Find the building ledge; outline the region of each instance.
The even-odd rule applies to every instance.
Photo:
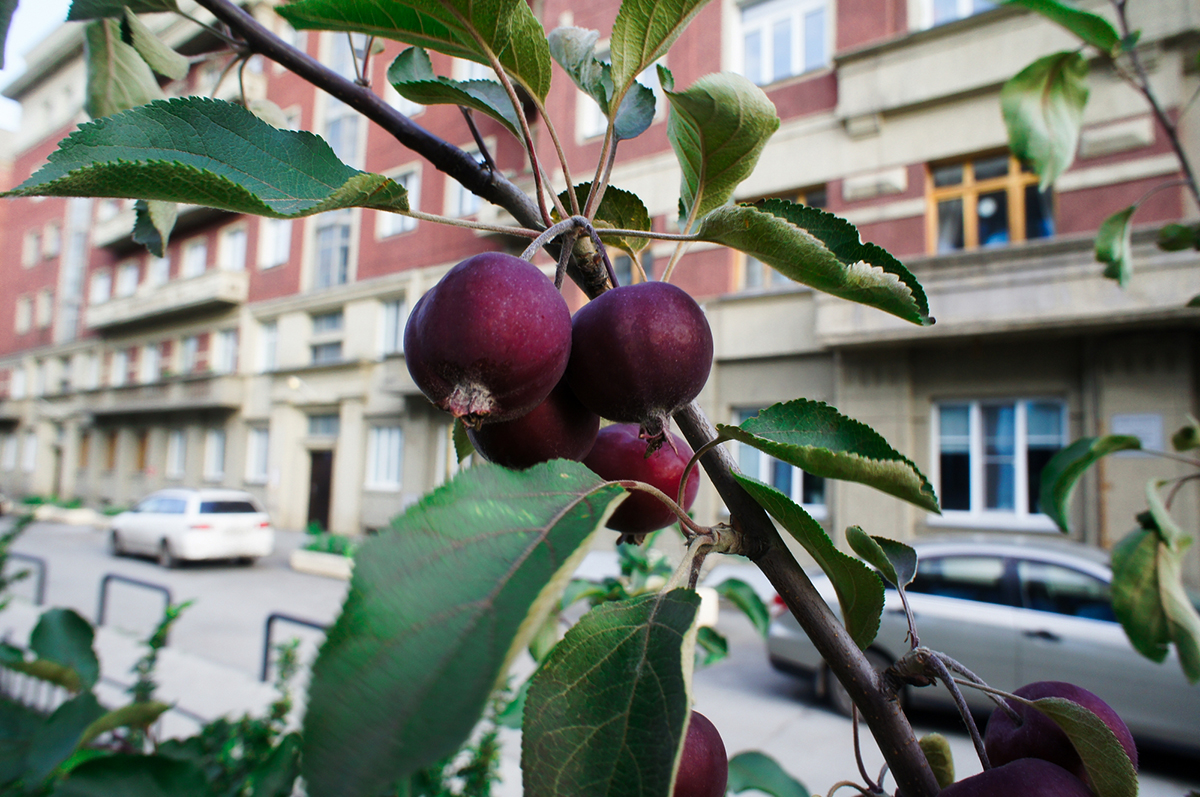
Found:
[[[234,374],[184,376],[153,383],[103,388],[87,391],[84,409],[94,416],[124,415],[150,412],[165,413],[191,412],[199,410],[236,410],[243,405],[244,386],[242,377]]]
[[[249,291],[249,275],[245,272],[210,270],[196,277],[172,280],[163,285],[140,291],[131,296],[113,299],[101,304],[89,305],[85,312],[85,322],[88,329],[108,330],[182,312],[232,307],[246,303]]]

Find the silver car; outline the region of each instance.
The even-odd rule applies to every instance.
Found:
[[[1066,681],[1089,689],[1111,705],[1140,740],[1200,751],[1200,686],[1187,683],[1174,650],[1161,665],[1136,653],[1113,614],[1110,601],[1111,572],[1106,551],[1048,538],[979,538],[914,543],[919,556],[918,574],[907,590],[921,644],[953,657],[994,687],[1009,691],[1029,682],[1045,680]],[[827,695],[835,709],[849,716],[850,699],[791,615],[785,612],[772,622],[767,648],[772,665],[784,671],[816,677],[817,693]],[[879,634],[866,653],[878,669],[886,666],[909,649],[906,622],[897,591],[888,589]],[[902,697],[909,705],[952,707],[950,696],[943,686],[907,689]],[[839,605],[829,579],[818,575],[813,583],[836,613]],[[994,705],[979,690],[962,689],[971,707],[988,712]]]
[[[111,554],[141,553],[156,557],[163,567],[173,567],[182,561],[235,558],[247,563],[272,552],[274,541],[274,531],[267,513],[252,494],[236,490],[179,488],[161,490],[147,496],[131,509],[114,517],[108,530]]]

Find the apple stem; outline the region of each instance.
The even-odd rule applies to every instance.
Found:
[[[938,676],[950,692],[959,711],[967,727],[984,770],[991,770],[991,765],[980,734],[973,717],[957,684],[955,679],[938,653],[927,649],[921,649],[923,653],[922,657],[930,670]]]
[[[859,771],[867,786],[868,790],[872,793],[878,793],[882,792],[881,786],[873,781],[867,773],[861,752],[859,728],[859,714],[857,706],[851,703],[852,713],[852,735],[853,747],[856,761]]]
[[[866,797],[873,797],[872,792],[868,791],[858,784],[851,781],[840,781],[832,786],[828,793],[828,797],[832,797],[835,792],[844,787],[847,787],[855,789],[862,795]]]
[[[964,683],[971,686],[987,685],[984,681],[962,664],[942,652],[941,658],[951,670],[957,672],[968,680]],[[1021,717],[1006,700],[994,694],[984,691],[999,707],[1005,711],[1016,724],[1020,725],[1023,721]],[[956,679],[959,683],[963,682]]]
[[[692,537],[699,536],[707,536],[715,540],[720,535],[714,535],[715,529],[720,527],[709,528],[700,525],[690,518],[686,512],[672,499],[659,489],[649,484],[634,480],[617,480],[605,484],[618,486],[628,490],[636,490],[648,493],[662,502],[674,513],[685,528],[684,533],[688,537],[688,531],[692,532]]]
[[[561,291],[568,264],[572,255],[575,242],[577,238],[573,231],[568,231],[564,236],[560,249],[560,254],[555,275],[555,288]]]
[[[519,257],[527,262],[531,262],[536,252],[550,241],[566,232],[586,223],[586,219],[580,216],[572,216],[547,228],[532,241]]]

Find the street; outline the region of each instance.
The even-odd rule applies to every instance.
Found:
[[[253,680],[261,667],[264,624],[269,613],[284,613],[323,624],[334,621],[347,587],[343,581],[293,572],[287,565],[287,554],[302,542],[300,534],[280,532],[276,552],[249,568],[232,564],[192,564],[170,571],[148,560],[111,557],[107,552],[103,532],[89,528],[39,524],[30,527],[11,549],[16,552],[41,557],[47,561],[46,606],[69,606],[95,621],[101,579],[108,572],[169,588],[175,601],[195,599],[174,628],[170,649],[228,667]],[[729,755],[755,748],[771,754],[814,793],[825,794],[838,781],[859,779],[852,751],[850,721],[813,702],[808,683],[773,670],[767,663],[763,642],[736,609],[722,607],[718,629],[729,638],[731,656],[712,666],[696,670],[694,684],[695,708],[708,716],[721,731]],[[156,592],[113,580],[109,587],[105,628],[117,627],[143,638],[159,619],[164,599]],[[1196,760],[1147,750],[1142,755],[1141,794],[1147,797],[1180,797],[1200,786]],[[950,737],[959,777],[980,771],[973,749],[954,716],[921,713],[913,719],[919,733],[935,730]],[[504,734],[503,784],[495,791],[500,795],[519,795],[519,734]],[[301,637],[303,659],[310,662],[321,634],[302,627],[279,625],[275,638]],[[864,756],[869,773],[876,775],[883,758],[864,732]],[[15,586],[12,593],[20,598],[33,598],[35,585],[32,578]],[[9,629],[0,615],[0,634]]]

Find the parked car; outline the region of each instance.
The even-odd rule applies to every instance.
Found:
[[[983,537],[950,541],[929,541],[913,545],[919,555],[918,574],[907,590],[921,645],[950,655],[997,689],[1008,691],[1035,680],[1068,681],[1092,691],[1110,704],[1140,740],[1200,751],[1200,686],[1187,683],[1174,649],[1160,665],[1136,653],[1113,614],[1110,598],[1111,571],[1107,552],[1063,540]],[[848,696],[789,612],[772,621],[767,647],[771,664],[779,670],[816,677],[817,694],[827,696],[835,709],[849,717],[851,703]],[[909,649],[907,625],[897,591],[888,588],[879,634],[865,653],[877,668],[884,668]],[[906,687],[902,699],[912,706],[952,707],[950,695],[941,685],[927,688]],[[994,705],[981,691],[963,687],[963,693],[972,708],[987,713]],[[817,576],[812,581],[835,612],[839,612],[836,595],[828,578]]]
[[[268,515],[253,495],[242,491],[223,489],[197,489],[180,488],[160,490],[139,501],[134,507],[113,517],[109,531],[110,552],[116,556],[135,553],[155,556],[163,567],[173,567],[184,561],[235,558],[247,563],[272,552],[274,541],[274,531]]]

